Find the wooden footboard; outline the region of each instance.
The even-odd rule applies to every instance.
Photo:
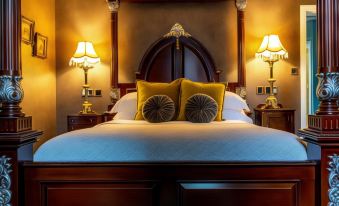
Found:
[[[201,205],[228,206],[312,206],[316,206],[316,190],[317,164],[313,162],[306,162],[302,163],[251,163],[203,164],[199,163],[171,164],[49,164],[26,163],[22,165],[25,200],[26,206],[108,206],[149,206],[153,205],[170,206],[197,206]]]

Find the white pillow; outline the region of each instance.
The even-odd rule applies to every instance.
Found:
[[[247,116],[243,110],[241,111],[234,110],[228,109],[224,109],[222,112],[222,116],[223,120],[239,120],[244,121],[248,123],[253,124],[253,120],[249,117]]]
[[[137,94],[136,92],[132,92],[125,95],[118,101],[117,102],[111,110],[110,113],[117,113],[114,118],[115,119],[133,120],[137,111]]]
[[[250,111],[250,110],[245,100],[238,95],[232,92],[230,92],[226,91],[225,94],[223,108],[223,110],[230,109],[230,110],[243,111],[243,110]]]

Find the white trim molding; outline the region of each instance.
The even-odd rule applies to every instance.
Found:
[[[300,8],[300,90],[301,94],[300,98],[301,120],[301,128],[305,128],[308,126],[307,123],[308,109],[307,111],[308,105],[307,107],[308,92],[307,77],[308,79],[307,64],[307,13],[309,12],[316,13],[316,5],[301,5]]]

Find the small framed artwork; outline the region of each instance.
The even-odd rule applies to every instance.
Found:
[[[33,56],[35,56],[41,58],[47,58],[47,50],[48,38],[39,33],[36,33],[34,38],[33,51]]]
[[[256,93],[258,95],[263,95],[264,93],[264,86],[257,86]]]
[[[274,95],[278,94],[278,88],[279,87],[275,86],[273,88],[273,94],[276,94]]]
[[[21,24],[21,39],[23,43],[28,44],[33,44],[34,33],[34,29],[35,23],[34,21],[23,16],[22,15]]]
[[[269,86],[265,86],[265,94],[270,94],[271,92],[271,87]]]

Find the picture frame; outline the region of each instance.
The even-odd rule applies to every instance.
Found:
[[[48,41],[48,37],[43,35],[39,33],[35,33],[34,39],[33,50],[33,56],[44,59],[47,58],[47,51]]]
[[[26,17],[22,16],[21,19],[21,41],[26,44],[31,45],[33,44],[34,39],[34,35],[35,21],[32,20]]]
[[[257,86],[256,90],[256,94],[259,95],[264,95],[264,86]]]
[[[275,86],[273,88],[273,94],[277,95],[278,93],[278,88],[279,87]]]

